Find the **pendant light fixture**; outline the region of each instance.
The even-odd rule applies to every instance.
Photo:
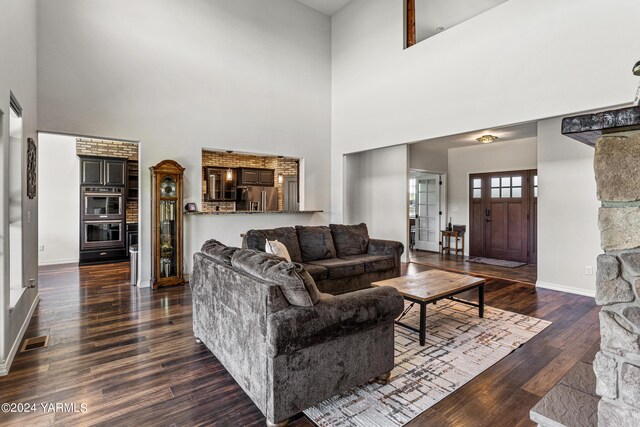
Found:
[[[233,179],[233,172],[231,168],[229,167],[226,173],[226,180],[228,181],[232,181]],[[233,150],[227,150],[227,152],[230,156],[233,152]]]

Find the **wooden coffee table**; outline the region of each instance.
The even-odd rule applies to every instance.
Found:
[[[479,317],[482,318],[484,314],[484,288],[485,280],[481,278],[434,269],[407,276],[380,281],[372,283],[372,286],[390,286],[396,288],[404,298],[412,303],[396,321],[398,325],[419,333],[420,346],[425,346],[426,322],[426,305],[444,299],[449,299],[479,308]],[[417,303],[420,307],[420,325],[419,329],[400,321],[409,311]],[[479,300],[477,304],[472,302],[455,298],[453,296],[474,288],[478,288],[479,294]]]

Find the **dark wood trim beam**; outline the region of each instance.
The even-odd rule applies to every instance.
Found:
[[[416,37],[415,14],[415,0],[406,0],[406,47],[408,48],[416,44]]]

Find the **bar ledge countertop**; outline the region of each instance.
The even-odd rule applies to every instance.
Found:
[[[184,216],[214,215],[233,215],[256,214],[307,214],[322,213],[322,210],[301,210],[299,211],[184,211]]]

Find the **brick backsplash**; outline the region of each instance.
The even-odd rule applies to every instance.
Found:
[[[296,159],[284,158],[281,159],[276,156],[264,156],[244,154],[209,151],[202,150],[202,211],[215,211],[216,202],[207,202],[205,199],[206,195],[207,183],[204,167],[241,168],[239,167],[275,169],[275,185],[278,189],[278,209],[282,211],[284,204],[284,183],[279,183],[277,178],[280,173],[285,177],[297,176],[298,169]]]
[[[77,138],[76,141],[76,150],[78,155],[89,155],[109,157],[127,158],[129,160],[138,160],[138,144],[129,142],[100,140],[93,139]]]
[[[129,142],[119,141],[113,141],[82,138],[76,138],[76,151],[77,155],[84,155],[108,157],[125,158],[128,160],[138,160],[138,144]],[[138,200],[127,200],[126,207],[126,223],[138,223]]]

